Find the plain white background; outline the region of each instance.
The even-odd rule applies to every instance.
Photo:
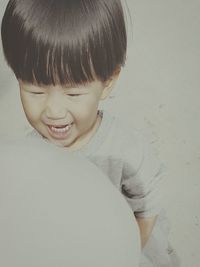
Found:
[[[150,0],[126,0],[132,19],[132,25],[128,14],[127,18],[129,41],[127,63],[115,88],[110,99],[106,101],[105,107],[114,112],[133,127],[141,129],[144,133],[155,146],[161,159],[165,162],[168,170],[163,191],[163,204],[166,208],[171,222],[171,233],[170,238],[182,261],[182,267],[195,267],[199,265],[200,259],[199,247],[200,243],[200,138],[200,94],[199,90],[200,50],[200,0],[194,0]],[[18,136],[26,133],[29,129],[20,104],[18,87],[14,78],[4,62],[1,50],[0,61],[0,134],[8,136]],[[7,1],[1,0],[1,17]]]

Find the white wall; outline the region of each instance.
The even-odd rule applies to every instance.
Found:
[[[199,80],[200,58],[200,0],[194,0],[150,0],[127,0],[133,23],[132,32],[129,36],[129,45],[127,65],[123,71],[112,97],[105,104],[108,109],[114,111],[120,117],[135,127],[143,130],[157,148],[160,155],[168,167],[168,173],[165,184],[164,201],[172,226],[171,239],[183,262],[183,267],[195,267],[199,265],[200,259],[199,249],[200,239],[200,146],[199,138],[200,134],[200,113],[199,109],[200,103]],[[21,108],[17,86],[9,71],[6,67],[1,54],[0,56],[0,133],[6,135],[20,135],[29,129]],[[130,19],[127,17],[129,31],[131,31]],[[1,0],[3,6],[6,2]]]
[[[127,0],[133,17],[133,38],[129,45],[129,52],[128,63],[118,91],[115,108],[122,112],[127,121],[139,128],[144,129],[159,150],[161,158],[165,161],[168,168],[168,175],[166,181],[165,202],[172,225],[171,238],[182,259],[183,267],[192,267],[199,266],[200,258],[199,250],[200,238],[200,139],[200,84],[199,80],[200,68],[200,1],[172,0],[165,1],[161,0]],[[132,116],[126,116],[131,112]]]

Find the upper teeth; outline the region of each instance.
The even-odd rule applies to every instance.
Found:
[[[71,128],[71,124],[69,125],[68,125],[61,127],[58,128],[53,126],[50,126],[52,131],[59,133],[62,133],[67,131]]]

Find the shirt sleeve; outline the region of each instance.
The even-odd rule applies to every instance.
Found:
[[[148,143],[143,137],[137,138],[133,137],[130,141],[129,145],[125,148],[124,153],[125,160],[123,167],[121,185],[121,190],[127,201],[134,213],[136,217],[152,217],[156,215],[160,212],[161,208],[160,202],[161,198],[160,194],[160,188],[163,175],[164,171],[164,165],[159,162],[152,148]],[[137,141],[133,140],[137,139]]]

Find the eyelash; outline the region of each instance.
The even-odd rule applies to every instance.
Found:
[[[80,94],[68,94],[68,96],[76,97],[82,95]]]
[[[31,92],[32,94],[39,95],[43,95],[45,93],[43,92]]]
[[[32,94],[37,95],[43,95],[46,93],[42,92],[31,92]],[[66,94],[69,96],[73,97],[77,97],[81,95],[82,94]]]

